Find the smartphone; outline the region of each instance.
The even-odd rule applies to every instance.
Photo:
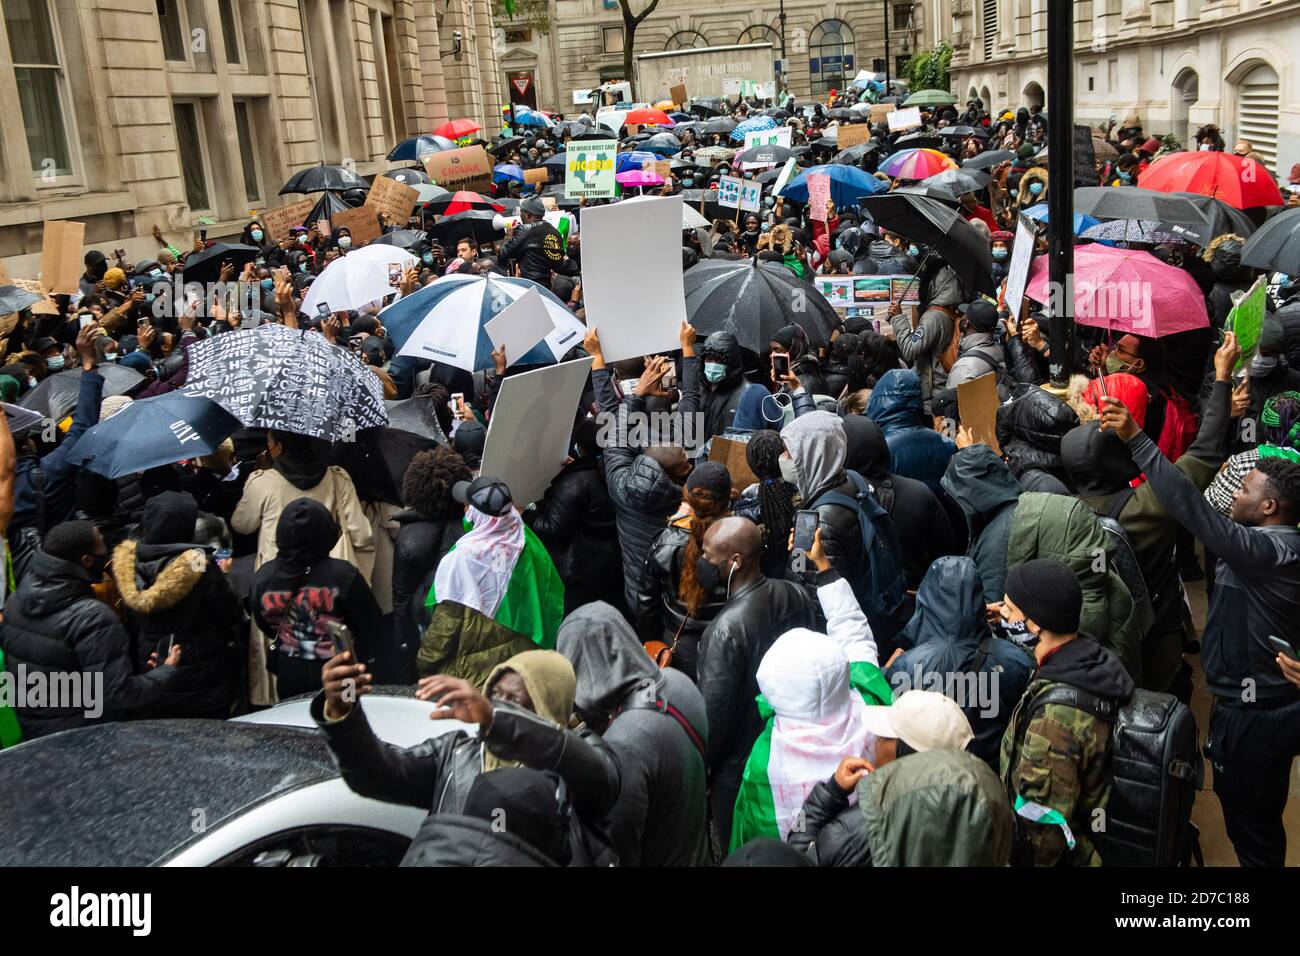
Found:
[[[88,314],[84,314],[79,317],[79,328],[83,329],[94,324],[96,319],[91,315]]]
[[[115,250],[115,258],[120,262],[125,261],[126,255],[125,249],[121,248]]]
[[[1292,661],[1300,663],[1300,655],[1293,645],[1283,639],[1270,635],[1268,640],[1274,649]]]
[[[772,373],[774,381],[780,381],[787,377],[790,373],[790,357],[787,353],[773,352],[771,356]]]
[[[795,516],[793,546],[795,551],[806,553],[812,549],[819,524],[819,516],[816,510],[799,510]]]
[[[150,324],[148,318],[141,317],[137,319],[137,327],[142,329]]]
[[[350,630],[347,625],[337,621],[330,621],[326,623],[326,628],[333,644],[335,656],[346,652],[350,653],[353,663],[358,663],[358,660],[353,639]]]
[[[208,229],[204,228],[200,230],[200,241],[206,241],[207,237],[207,230]]]
[[[318,317],[322,322],[328,319],[332,313],[327,302],[320,302],[317,307]]]
[[[453,414],[457,416],[461,414],[464,403],[464,393],[452,393],[449,403],[449,407]]]
[[[395,288],[400,284],[401,271],[400,266],[396,263],[390,263],[388,267],[389,281],[390,286]]]

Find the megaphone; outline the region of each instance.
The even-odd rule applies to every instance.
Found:
[[[493,216],[492,225],[494,230],[501,231],[507,231],[520,223],[520,218],[516,216],[507,217],[498,213]]]

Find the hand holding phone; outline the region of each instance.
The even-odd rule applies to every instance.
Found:
[[[354,642],[349,628],[344,623],[337,621],[328,621],[325,626],[333,644],[335,656],[346,652],[351,654],[351,659],[355,664],[358,660]]]
[[[814,510],[801,510],[796,512],[795,519],[792,549],[806,554],[812,550],[816,533],[819,526],[819,513]]]
[[[322,302],[318,303],[317,310],[318,317],[322,322],[328,319],[332,313],[327,302]]]
[[[1300,654],[1292,644],[1276,636],[1270,635],[1268,639],[1274,650],[1291,661],[1300,663]]]
[[[790,373],[790,357],[787,353],[773,352],[771,356],[772,376],[774,381],[779,382],[784,380]]]

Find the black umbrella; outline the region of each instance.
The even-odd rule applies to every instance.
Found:
[[[495,156],[499,156],[524,143],[524,138],[517,136],[511,136],[497,142],[487,147],[487,151]]]
[[[593,130],[570,137],[570,142],[577,141],[601,141],[615,138],[616,134],[608,130],[603,129],[599,131]]]
[[[827,113],[828,117],[834,120],[853,120],[858,118],[858,113],[848,108],[841,107],[830,109]]]
[[[701,128],[701,132],[705,134],[730,134],[735,128],[737,123],[729,117],[721,116],[705,123]]]
[[[211,453],[227,438],[242,427],[240,421],[213,400],[180,390],[133,402],[108,419],[89,429],[77,442],[73,451],[73,462],[107,478],[116,478]]]
[[[860,205],[879,228],[901,235],[930,247],[927,256],[937,253],[959,276],[967,288],[993,295],[996,288],[991,276],[992,258],[988,241],[953,208],[933,198],[897,191],[864,198]]]
[[[946,127],[938,130],[937,135],[944,137],[975,137],[984,139],[988,139],[988,133],[984,130],[967,125],[956,125],[958,126]]]
[[[1242,250],[1241,261],[1245,266],[1284,273],[1289,276],[1300,275],[1300,208],[1291,208],[1276,215],[1267,221],[1246,242]]]
[[[719,105],[715,105],[710,102],[696,102],[689,106],[688,111],[698,116],[706,118],[719,116],[726,112],[725,108]]]
[[[564,121],[556,124],[551,131],[554,136],[561,140],[565,138],[566,134],[571,137],[577,136],[589,131],[590,127],[585,124],[574,121]]]
[[[385,178],[389,178],[407,185],[412,186],[430,183],[430,178],[424,170],[412,168],[389,169],[380,175]]]
[[[400,228],[386,233],[371,241],[368,245],[389,245],[404,249],[410,249],[420,245],[426,241],[427,234],[423,231]]]
[[[807,332],[810,345],[815,348],[828,344],[833,330],[840,321],[834,309],[813,287],[780,264],[753,259],[741,260],[708,259],[700,262],[684,274],[685,299],[688,319],[702,337],[721,330],[734,333],[743,347],[758,353],[766,352],[777,329],[796,323]],[[791,303],[804,302],[804,311],[795,312]]]
[[[1206,220],[1186,198],[1140,187],[1093,187],[1086,192],[1082,189],[1075,192],[1075,210],[1098,219],[1126,219],[1156,221],[1166,224],[1188,227],[1192,230],[1199,230],[1206,226]],[[1092,208],[1081,208],[1084,201]],[[1100,191],[1093,194],[1092,188]]]
[[[356,487],[358,497],[363,501],[379,501],[399,506],[404,504],[401,494],[402,483],[407,469],[416,454],[436,448],[439,443],[431,438],[396,428],[382,426],[357,432],[356,441],[339,443],[334,447],[341,452],[336,462],[347,471]]]
[[[294,174],[279,192],[280,195],[317,192],[328,190],[340,191],[352,188],[366,189],[369,185],[354,171],[341,166],[333,166],[319,165],[302,170]]]
[[[450,442],[438,422],[431,397],[425,395],[418,395],[408,399],[385,402],[389,416],[389,428],[402,431],[433,442],[446,445]]]
[[[387,424],[382,384],[372,370],[346,349],[328,343],[322,335],[268,323],[255,328],[222,334],[190,346],[186,393],[209,396],[248,427],[274,429],[323,439],[352,441],[361,430]]]
[[[871,141],[855,145],[842,150],[833,157],[831,161],[838,164],[847,165],[858,165],[868,154],[879,151],[880,145]]]
[[[60,421],[76,407],[83,371],[79,368],[49,375],[18,401],[19,405],[55,421]],[[97,370],[104,380],[102,395],[106,397],[127,394],[145,382],[144,376],[130,368],[110,363],[98,366]]]
[[[740,163],[771,164],[784,163],[796,156],[792,149],[776,144],[756,146],[738,153],[734,158],[734,162]]]
[[[42,297],[13,285],[2,285],[0,289],[0,315],[5,315],[23,310],[38,302],[42,301]]]
[[[430,227],[429,232],[441,245],[450,247],[459,239],[468,237],[480,244],[493,242],[504,237],[504,230],[498,229],[493,225],[494,218],[500,214],[487,210],[470,210],[444,217]]]
[[[403,141],[396,145],[385,158],[389,161],[396,162],[400,161],[415,162],[423,161],[424,157],[433,153],[457,148],[455,142],[445,137],[429,134],[422,134]]]
[[[932,187],[948,194],[955,198],[966,193],[976,192],[988,186],[992,177],[986,172],[980,170],[960,169],[949,169],[921,181],[922,185]]]
[[[768,170],[754,176],[754,181],[758,182],[764,185],[774,183],[780,176],[783,169],[778,167],[777,169]]]
[[[936,149],[943,144],[942,138],[932,131],[921,131],[902,137],[895,141],[894,146],[895,151],[908,148],[925,148]]]
[[[325,191],[321,196],[311,211],[304,220],[304,226],[314,224],[321,219],[331,220],[336,213],[353,208],[343,197],[333,191]]]
[[[1226,233],[1232,233],[1247,238],[1253,235],[1256,229],[1255,224],[1240,210],[1216,198],[1196,193],[1182,192],[1175,192],[1170,195],[1180,196],[1189,200],[1207,222],[1209,226],[1207,241],[1198,243],[1203,246],[1208,244],[1208,239]]]
[[[560,152],[544,161],[541,165],[546,168],[563,172],[566,167],[567,160],[565,152]]]
[[[681,195],[685,204],[690,206],[710,220],[717,219],[732,219],[735,213],[735,209],[721,206],[718,202],[718,191],[709,189],[689,189],[681,191]],[[779,175],[779,170],[770,171]]]
[[[245,264],[253,261],[261,254],[261,250],[254,246],[232,243],[216,242],[203,250],[188,256],[182,266],[183,282],[214,283],[218,281],[223,263],[230,262],[235,266],[235,272],[232,278],[237,277]]]
[[[969,169],[987,169],[1004,162],[1011,161],[1017,157],[1013,151],[999,149],[983,152],[961,163],[962,168]]]
[[[910,186],[897,188],[893,192],[898,193],[919,195],[934,199],[954,207],[958,206],[958,200],[951,192],[941,186],[929,185],[918,183]]]

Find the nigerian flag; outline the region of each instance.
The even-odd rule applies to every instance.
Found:
[[[492,517],[471,508],[464,519],[468,533],[460,539],[440,562],[424,606],[431,609],[441,600],[450,600],[470,608],[533,641],[541,649],[553,649],[564,612],[564,586],[544,545],[523,523],[518,511],[512,507],[505,515]]]
[[[760,694],[756,699],[760,714],[766,722],[765,728],[755,743],[744,769],[740,789],[734,809],[730,842],[728,852],[733,852],[750,840],[761,837],[783,840],[785,836],[778,820],[789,820],[802,809],[803,797],[785,787],[779,795],[769,781],[769,770],[775,769],[773,762],[794,760],[781,748],[773,749],[774,710]],[[867,706],[889,706],[892,702],[892,690],[878,666],[865,661],[854,661],[849,664],[849,685],[858,692]],[[800,776],[799,768],[785,768],[796,772],[774,774],[779,777]],[[822,773],[815,783],[829,775]]]

